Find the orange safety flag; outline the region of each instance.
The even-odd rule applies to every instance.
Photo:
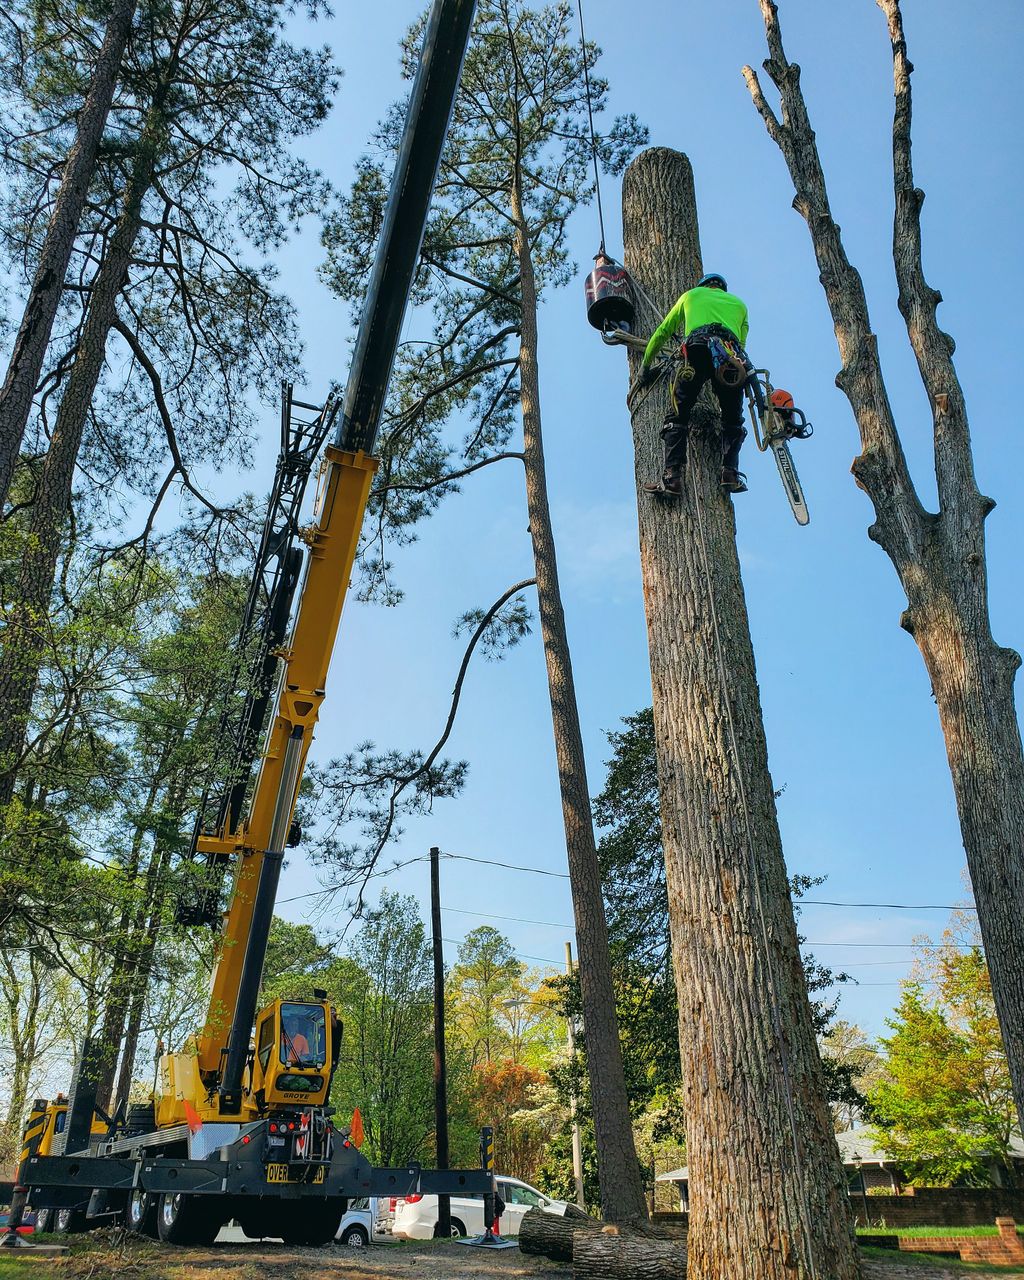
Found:
[[[353,1112],[350,1133],[350,1141],[356,1148],[360,1148],[364,1140],[364,1130],[360,1111],[357,1106]]]
[[[187,1124],[190,1130],[194,1135],[201,1129],[203,1122],[198,1113],[187,1099],[183,1101]]]

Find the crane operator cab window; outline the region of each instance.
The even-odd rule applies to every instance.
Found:
[[[326,1020],[324,1006],[290,1003],[283,1003],[281,1013],[280,1061],[283,1066],[291,1068],[323,1068],[326,1061]]]
[[[299,1102],[319,1105],[325,1101],[329,1080],[330,1043],[328,1037],[328,1008],[322,1003],[302,1003],[295,1001],[274,1001],[258,1018],[255,1056],[251,1089],[258,1107],[280,1103]]]

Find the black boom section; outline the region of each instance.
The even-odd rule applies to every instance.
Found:
[[[475,0],[435,0],[427,26],[377,251],[368,288],[335,443],[343,450],[372,453],[412,281],[417,264],[438,167],[454,103],[475,10]]]

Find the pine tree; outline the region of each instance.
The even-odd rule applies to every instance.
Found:
[[[26,727],[47,637],[54,575],[67,539],[67,520],[78,459],[88,427],[99,421],[96,439],[116,442],[108,462],[117,478],[149,473],[134,460],[145,455],[146,433],[156,431],[170,453],[168,472],[154,484],[155,500],[141,537],[145,546],[160,501],[175,478],[215,515],[220,514],[191,481],[186,454],[215,463],[245,454],[250,419],[245,397],[253,387],[265,397],[296,356],[289,307],[272,289],[273,267],[254,268],[235,258],[237,235],[265,252],[281,242],[291,221],[315,209],[325,196],[323,182],[285,150],[288,139],[316,127],[326,114],[336,77],[327,49],[296,49],[283,37],[284,7],[278,0],[251,0],[229,7],[211,2],[147,7],[120,82],[116,130],[106,148],[89,231],[100,250],[95,266],[91,241],[82,248],[88,304],[59,381],[59,404],[29,509],[19,570],[7,600],[0,670],[0,806],[9,801],[24,751]],[[125,341],[129,374],[102,405],[97,397],[112,331]],[[49,55],[42,75],[66,74],[76,51],[71,37]],[[237,185],[226,199],[222,188],[233,177]]]
[[[603,1213],[611,1221],[642,1220],[647,1212],[633,1142],[616,1024],[606,930],[583,750],[546,487],[539,388],[537,310],[544,288],[564,283],[572,269],[563,244],[567,219],[592,196],[584,75],[598,60],[596,47],[582,53],[571,34],[569,5],[563,3],[538,11],[511,0],[487,0],[480,8],[443,156],[414,301],[430,308],[435,337],[400,362],[382,438],[382,463],[363,560],[365,590],[395,600],[383,540],[415,537],[413,526],[466,476],[500,462],[518,462],[523,466],[582,978],[584,1027],[595,1085],[593,1098]],[[401,128],[402,110],[396,106],[380,127],[375,142],[380,155],[366,159],[340,217],[328,232],[328,279],[342,295],[359,298],[386,188],[386,161]],[[598,145],[606,170],[617,172],[646,136],[634,117],[617,120]],[[456,444],[444,432],[456,414],[469,416],[467,435]],[[592,77],[593,107],[602,111],[608,85]],[[522,449],[508,449],[517,411],[523,424]],[[405,44],[407,66],[417,39],[414,30]]]

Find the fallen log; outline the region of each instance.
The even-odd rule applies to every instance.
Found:
[[[565,1216],[555,1215],[536,1208],[528,1210],[520,1224],[518,1240],[521,1252],[546,1256],[554,1260],[571,1262],[573,1258],[573,1242],[575,1234],[600,1232],[602,1224],[574,1206],[570,1206]]]
[[[687,1249],[685,1241],[660,1240],[637,1234],[612,1235],[601,1232],[582,1231],[575,1236],[572,1274],[573,1280],[683,1280],[686,1274]]]

